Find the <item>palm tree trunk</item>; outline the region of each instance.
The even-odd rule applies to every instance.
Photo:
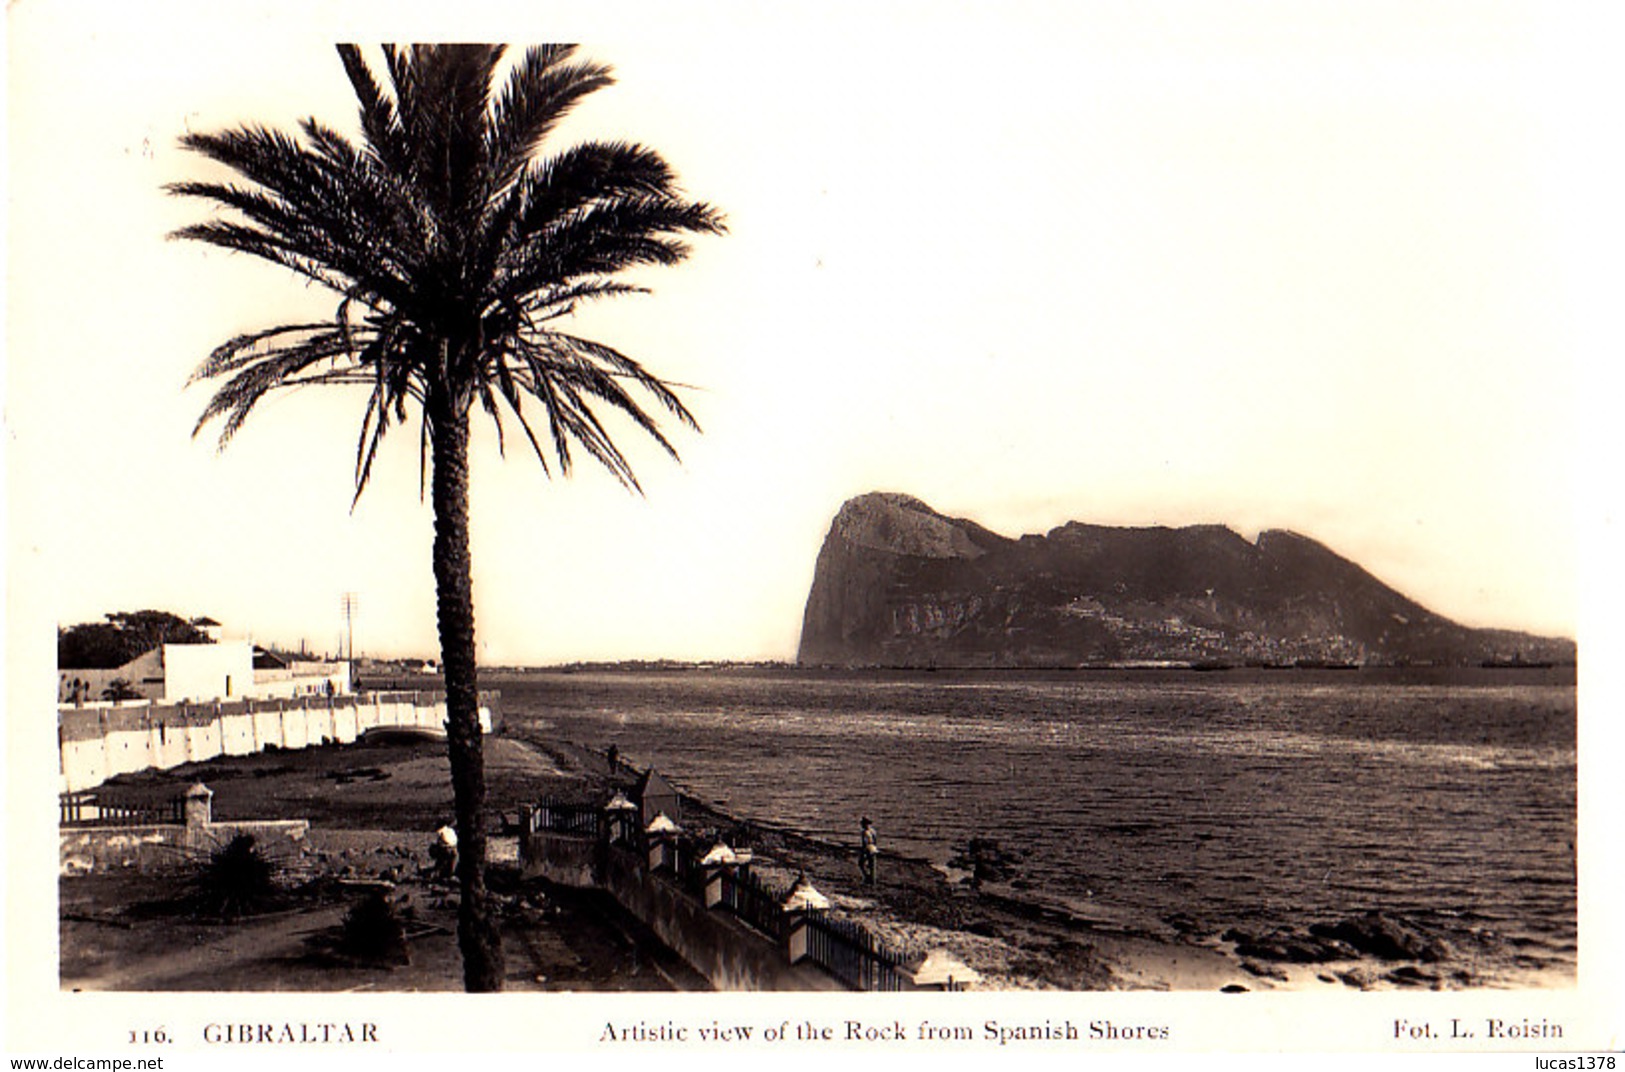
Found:
[[[486,838],[483,822],[485,787],[482,733],[478,716],[478,694],[468,517],[468,411],[448,399],[432,399],[426,408],[431,422],[434,531],[433,557],[443,673],[447,694],[447,735],[458,841],[457,871],[461,890],[458,932],[466,992],[500,991],[504,974],[500,932],[492,914],[485,882]]]

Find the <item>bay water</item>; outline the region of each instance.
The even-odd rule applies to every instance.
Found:
[[[944,863],[975,836],[1021,855],[1017,875],[1036,892],[1155,928],[1173,926],[1198,933],[1295,931],[1376,910],[1443,935],[1467,986],[1572,985],[1576,958],[1576,699],[1572,669],[1453,671],[1154,671],[909,673],[710,669],[662,672],[536,672],[485,675],[481,684],[501,690],[507,721],[601,750],[613,742],[627,762],[659,769],[697,796],[742,818],[770,821],[819,838],[856,842],[859,816],[875,820],[884,847]]]

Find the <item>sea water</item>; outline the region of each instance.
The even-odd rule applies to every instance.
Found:
[[[1571,985],[1576,962],[1576,702],[1572,671],[1391,672],[841,673],[782,671],[538,674],[486,680],[503,692],[504,717],[598,749],[614,742],[627,762],[659,769],[701,798],[743,817],[771,821],[816,837],[855,842],[859,816],[873,818],[887,847],[944,863],[975,836],[1022,854],[1017,875],[1038,892],[1152,927],[1174,924],[1197,933],[1297,931],[1375,910],[1442,935],[1470,985]]]

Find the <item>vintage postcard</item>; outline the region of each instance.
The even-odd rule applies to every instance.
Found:
[[[17,1067],[158,1069],[289,1060],[365,1069],[454,1054],[577,1053],[599,1061],[1173,1061],[1197,1052],[1366,1064],[1498,1056],[1511,1067],[1613,1069],[1622,1001],[1615,595],[1618,169],[1611,22],[1587,5],[1029,4],[230,5],[27,0],[9,6],[6,337],[6,1057]]]

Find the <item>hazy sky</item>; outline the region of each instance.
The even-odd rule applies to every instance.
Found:
[[[626,657],[793,657],[817,547],[842,500],[872,489],[899,490],[1010,535],[1084,522],[1290,528],[1317,538],[1438,612],[1463,622],[1576,635],[1584,529],[1612,511],[1580,459],[1595,458],[1600,309],[1598,194],[1618,195],[1592,157],[1601,123],[1618,130],[1585,9],[1541,4],[815,4],[616,8],[610,17],[570,5],[520,19],[498,11],[336,23],[313,5],[246,6],[153,19],[154,9],[51,1],[9,11],[8,574],[14,636],[141,606],[210,615],[263,641],[331,648],[342,631],[341,595],[357,593],[356,649],[378,655],[434,652],[429,506],[419,500],[416,431],[398,435],[356,511],[349,510],[360,395],[303,393],[266,404],[224,454],[189,434],[208,393],[185,380],[214,344],[240,331],[334,310],[334,300],[257,261],[163,238],[207,208],[163,195],[161,185],[200,173],[175,139],[248,119],[288,128],[306,114],[353,131],[356,110],[330,41],[345,38],[579,39],[620,81],[586,101],[559,136],[639,139],[663,151],[691,194],[726,211],[732,233],[698,241],[690,263],[641,276],[655,293],[596,308],[578,326],[685,384],[705,435],[677,434],[683,465],[636,448],[644,499],[583,464],[572,481],[547,480],[528,453],[477,443],[473,481],[476,606],[482,657],[493,664]]]

